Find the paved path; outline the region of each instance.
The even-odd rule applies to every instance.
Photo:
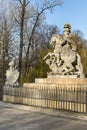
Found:
[[[0,105],[0,130],[87,130],[87,121],[85,120],[78,119],[70,117],[70,118],[66,116],[65,117],[53,114],[53,115],[51,114],[46,114],[48,113],[39,112],[37,109],[36,111],[32,109],[33,110],[28,110],[16,109],[15,107],[5,106]]]

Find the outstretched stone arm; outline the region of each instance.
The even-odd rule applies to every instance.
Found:
[[[44,56],[43,60],[46,60],[48,56],[51,56],[52,54],[50,51],[48,54]]]

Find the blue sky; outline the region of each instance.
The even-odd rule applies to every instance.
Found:
[[[85,39],[87,39],[87,0],[62,0],[64,4],[60,7],[56,7],[53,12],[53,14],[52,14],[49,12],[47,12],[46,17],[46,22],[49,24],[55,24],[62,30],[63,30],[63,26],[66,22],[67,23],[71,24],[72,28],[72,30],[77,30],[77,29],[81,31],[83,34]]]
[[[52,25],[53,24],[58,26],[61,30],[63,33],[63,27],[65,23],[67,23],[71,24],[72,30],[73,32],[73,30],[77,30],[77,29],[81,31],[83,34],[85,39],[87,39],[87,0],[61,0],[64,4],[60,7],[61,6],[57,6],[54,10],[52,14],[48,11],[47,13],[46,11],[46,21],[47,23]],[[13,0],[1,0],[0,1],[5,1],[5,2],[7,1],[7,9],[9,6],[9,2]]]

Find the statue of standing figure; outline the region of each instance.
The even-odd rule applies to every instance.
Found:
[[[13,59],[9,64],[9,68],[6,72],[6,79],[5,86],[11,87],[10,86],[12,87],[18,85],[18,82],[17,81],[19,77],[19,73],[17,69],[16,68],[15,61]]]
[[[69,33],[70,35],[71,29],[70,31],[71,27],[69,24],[65,24],[64,29],[64,35],[53,35],[50,42],[51,43],[49,44],[54,46],[54,50],[53,52],[49,52],[44,58],[44,59],[46,63],[47,65],[48,63],[50,70],[51,68],[51,72],[48,73],[48,77],[54,76],[54,75],[58,77],[59,76],[74,77],[78,77],[82,78],[84,77],[82,63],[81,65],[81,60],[79,55],[76,51],[76,46],[74,42],[70,36]]]

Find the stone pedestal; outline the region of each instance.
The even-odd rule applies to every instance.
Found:
[[[64,84],[62,85],[67,84],[67,85],[70,84],[75,85],[73,84],[77,85],[81,85],[85,84],[83,85],[87,84],[87,78],[36,78],[35,81],[36,85],[37,83],[42,84],[47,84],[51,83],[52,84],[62,84],[60,85]]]
[[[59,75],[55,74],[55,75],[50,74],[52,75],[49,74],[48,73],[47,78],[54,78],[52,79],[57,78],[78,78],[77,75]]]
[[[30,87],[35,88],[33,87],[38,88],[41,86],[48,88],[52,88],[50,87],[56,88],[57,86],[61,86],[59,87],[64,88],[66,86],[68,88],[72,86],[78,87],[82,87],[87,85],[87,78],[36,78],[35,81],[35,83],[25,83],[24,82],[23,87],[28,88],[32,88]]]

